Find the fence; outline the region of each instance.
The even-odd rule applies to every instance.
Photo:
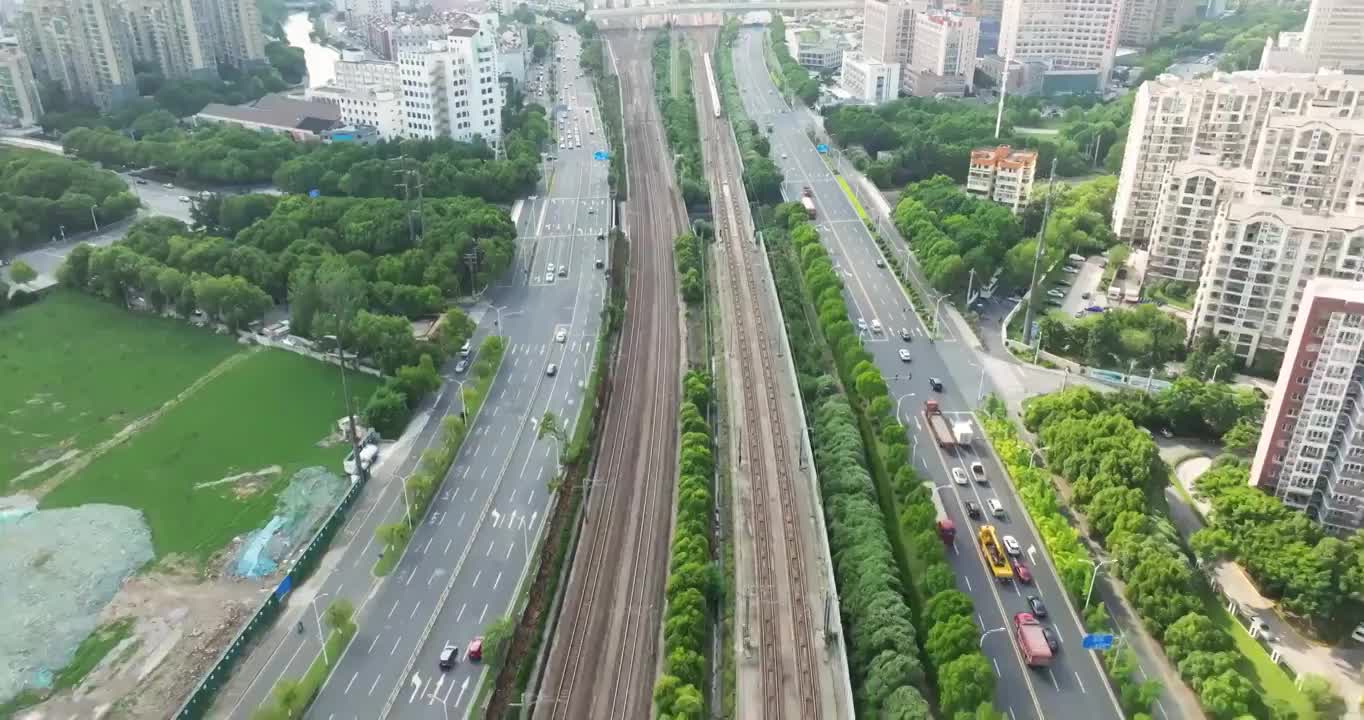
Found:
[[[227,681],[238,660],[250,647],[252,642],[269,629],[273,621],[282,611],[284,597],[295,587],[307,579],[316,567],[332,538],[346,519],[347,512],[363,489],[364,482],[353,482],[349,491],[299,555],[293,566],[220,656],[174,715],[178,720],[196,720],[203,717],[212,704],[219,690]]]

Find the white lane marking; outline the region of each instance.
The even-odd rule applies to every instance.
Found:
[[[457,526],[462,526],[462,524],[465,518],[465,513],[461,513],[460,517],[457,523]]]
[[[412,680],[413,690],[411,695],[409,698],[409,704],[417,697],[425,683],[420,678],[419,674],[413,673]]]
[[[419,600],[417,603],[415,603],[412,611],[409,616],[409,619],[412,619],[419,608],[421,603]]]
[[[394,604],[387,616],[390,619],[392,615],[397,608],[399,604],[400,600],[395,600]]]
[[[998,664],[998,661],[992,657],[991,661],[994,667],[994,671],[997,677],[1002,677]]]
[[[1048,667],[1047,672],[1052,682],[1055,689],[1059,692],[1059,684],[1052,668]]]
[[[479,580],[481,576],[481,571],[478,571],[472,583],[471,582],[471,587],[476,587]]]
[[[422,552],[424,554],[428,552],[431,544],[434,538],[429,538],[428,541],[424,547]]]
[[[449,551],[453,541],[453,537],[451,539],[447,541],[447,544],[443,553],[444,554],[448,554]]]
[[[484,621],[488,609],[488,605],[486,603],[480,615],[479,622],[481,625]]]
[[[457,615],[456,622],[459,622],[467,606],[467,602],[466,604],[462,605]]]
[[[498,588],[503,573],[499,572],[495,579],[494,584],[492,589],[495,590]]]
[[[968,593],[972,592],[972,588],[969,577],[962,575],[963,579],[966,585]],[[982,624],[983,627],[983,621]]]
[[[380,634],[375,636],[366,652],[367,655],[372,652],[377,642],[380,638],[382,634]]]
[[[494,541],[490,541],[490,545],[485,557],[489,557],[494,547],[495,542]]]
[[[1078,684],[1080,688],[1082,693],[1087,693],[1082,680],[1077,671],[1074,672]]]
[[[373,692],[382,676],[381,674],[375,676],[374,682],[372,684],[366,696],[371,696]]]
[[[514,541],[513,543],[509,543],[507,552],[505,556],[504,555],[504,560],[509,559],[513,549],[514,549]]]
[[[391,657],[395,653],[398,646],[402,638],[401,634],[396,639],[393,647],[390,652]]]

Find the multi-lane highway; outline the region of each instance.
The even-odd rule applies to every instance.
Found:
[[[388,578],[376,584],[369,571],[380,554],[372,527],[403,519],[400,484],[446,414],[459,412],[457,384],[465,379],[447,366],[445,384],[421,436],[410,446],[411,455],[394,477],[371,489],[381,494],[353,524],[325,564],[316,587],[303,589],[323,606],[341,596],[357,605],[358,633],[309,711],[309,717],[330,719],[467,715],[485,669],[466,657],[468,645],[490,623],[509,612],[550,505],[548,485],[556,471],[558,449],[552,439],[537,440],[537,422],[549,410],[571,427],[578,415],[596,341],[610,260],[604,240],[610,220],[605,163],[592,161],[593,146],[585,141],[582,148],[556,149],[548,191],[523,203],[517,220],[519,235],[514,268],[504,283],[488,289],[474,314],[480,321],[478,337],[499,333],[507,339],[507,351],[489,396],[425,518],[421,518],[403,558]],[[217,716],[250,717],[278,678],[299,676],[319,651],[312,632],[289,636],[257,652],[265,655],[219,705]],[[594,101],[590,85],[583,81],[568,85],[553,120],[558,137],[585,129]],[[460,662],[447,673],[439,670],[437,659],[447,645],[458,645]]]
[[[804,126],[776,92],[764,63],[761,32],[745,31],[738,41],[734,66],[748,115],[764,129],[771,123],[771,155],[785,174],[784,194],[794,201],[806,186],[812,190],[818,214],[817,225],[844,279],[852,321],[881,322],[884,332],[865,331],[864,342],[881,369],[897,402],[897,413],[909,429],[916,469],[933,484],[960,533],[949,555],[960,588],[974,598],[985,651],[997,672],[996,706],[1014,720],[1068,717],[1121,718],[1121,713],[1092,652],[1081,649],[1082,626],[997,459],[983,439],[960,451],[938,449],[920,413],[925,400],[936,399],[953,419],[970,419],[981,394],[993,389],[980,356],[952,333],[932,344],[901,289],[869,233],[831,171],[808,138]],[[966,517],[964,502],[969,500],[986,509],[991,499],[1003,506],[1003,518],[990,518],[1000,535],[1014,536],[1023,549],[1021,560],[1032,569],[1033,584],[999,583],[989,574],[973,537],[981,522]],[[1051,613],[1046,621],[1060,637],[1061,647],[1050,668],[1032,669],[1023,664],[1011,631],[989,632],[999,628],[1010,628],[1014,614],[1028,611],[1028,595],[1039,596]],[[951,471],[955,467],[969,475],[972,461],[985,464],[988,483],[954,484]],[[942,379],[944,392],[932,391],[928,378]],[[910,350],[911,361],[901,360],[900,349]],[[901,340],[900,331],[907,330],[912,341]]]

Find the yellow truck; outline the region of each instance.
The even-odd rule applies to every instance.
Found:
[[[981,526],[978,532],[978,539],[982,554],[994,577],[1001,582],[1011,581],[1013,574],[1012,566],[1004,552],[994,527],[988,524]]]

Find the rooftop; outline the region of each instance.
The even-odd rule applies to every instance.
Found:
[[[198,113],[196,117],[243,122],[282,128],[298,129],[316,133],[336,125],[340,119],[340,109],[329,103],[296,99],[280,94],[271,94],[251,103],[240,105],[230,105],[211,103]]]

